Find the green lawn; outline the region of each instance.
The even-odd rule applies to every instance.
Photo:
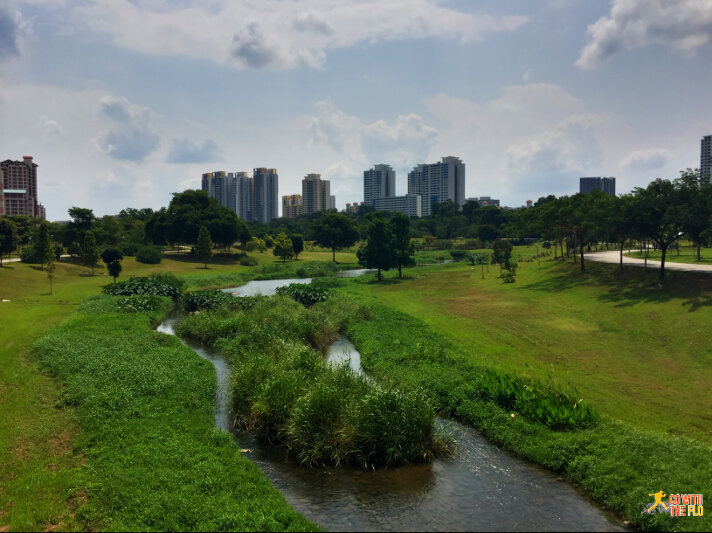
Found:
[[[678,256],[678,251],[673,249],[668,250],[666,257],[666,262],[702,264],[712,264],[712,248],[702,248],[700,255],[701,259],[698,262],[696,248],[681,247]],[[648,259],[660,261],[661,257],[661,251],[651,250],[648,253]],[[645,252],[633,251],[630,254],[623,252],[630,257],[643,259],[645,256]]]
[[[372,296],[389,306],[421,319],[437,332],[458,343],[473,362],[522,376],[553,380],[566,388],[574,388],[600,412],[639,428],[692,437],[707,443],[712,442],[712,404],[709,400],[712,387],[712,338],[709,327],[712,322],[712,281],[706,277],[685,273],[670,272],[663,288],[658,286],[656,274],[630,268],[621,276],[614,265],[587,264],[589,274],[581,276],[576,265],[545,262],[520,263],[516,284],[503,284],[497,277],[498,267],[492,266],[485,280],[481,280],[481,270],[462,263],[407,271],[410,279],[396,281],[392,272],[384,283],[354,283],[349,290]]]
[[[63,392],[62,386],[42,373],[30,352],[30,347],[35,339],[70,315],[84,299],[100,291],[100,287],[112,281],[103,267],[95,269],[95,276],[91,276],[89,269],[63,260],[57,264],[53,294],[49,296],[49,282],[45,273],[36,266],[17,262],[7,263],[0,271],[0,300],[11,300],[0,304],[0,434],[0,530],[41,530],[47,527],[56,527],[66,530],[80,529],[81,525],[76,516],[85,499],[85,481],[80,474],[84,458],[75,448],[74,443],[79,433],[76,415],[71,408],[57,408]],[[123,271],[119,281],[130,276],[169,271],[191,278],[196,286],[203,279],[222,274],[226,280],[239,280],[257,275],[262,268],[270,268],[278,263],[272,255],[255,253],[259,265],[255,267],[242,267],[233,260],[213,260],[207,269],[183,256],[164,259],[160,265],[143,265],[129,257],[122,261]],[[313,251],[306,256],[312,260],[331,261],[331,252]],[[347,253],[338,257],[345,262],[353,257]],[[300,266],[305,263],[301,258],[293,264]]]

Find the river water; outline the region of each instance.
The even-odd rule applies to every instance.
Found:
[[[449,433],[458,445],[458,453],[452,457],[436,460],[429,464],[412,465],[370,472],[349,468],[306,468],[287,458],[283,449],[265,444],[251,434],[237,431],[231,427],[229,411],[229,367],[223,357],[202,347],[185,343],[215,365],[217,378],[215,414],[217,426],[232,432],[239,446],[249,450],[245,455],[258,465],[294,508],[312,521],[329,530],[338,531],[366,530],[375,531],[624,531],[623,527],[616,519],[555,474],[531,464],[491,444],[474,429],[448,420],[438,419],[437,423]],[[348,339],[341,337],[328,349],[327,362],[338,365],[347,360],[354,370],[361,372],[360,355]],[[306,281],[302,279],[251,282],[239,288],[226,290],[237,295],[270,294],[280,285]],[[179,317],[168,317],[157,330],[171,335]]]

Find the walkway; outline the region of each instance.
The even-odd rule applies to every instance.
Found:
[[[712,265],[708,265],[689,263],[677,263],[666,261],[665,266],[666,270],[688,271],[712,273]],[[619,264],[620,260],[620,253],[617,249],[613,251],[609,251],[593,252],[585,254],[585,259],[599,262]],[[643,268],[646,262],[642,259],[627,257],[624,251],[623,261],[624,265],[631,265]],[[660,269],[660,261],[649,259],[647,263],[649,269]]]

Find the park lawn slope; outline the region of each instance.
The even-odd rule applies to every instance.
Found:
[[[705,493],[712,484],[712,448],[692,439],[645,432],[603,416],[594,427],[564,431],[557,431],[481,398],[479,387],[485,368],[475,365],[457,344],[436,333],[422,321],[367,298],[358,298],[367,304],[373,315],[373,320],[351,322],[347,334],[360,352],[362,365],[371,375],[406,390],[423,388],[440,411],[475,427],[491,441],[552,470],[563,473],[589,491],[598,501],[644,530],[711,530],[711,516],[676,518],[665,515],[644,515],[640,512],[651,504],[649,494],[662,489],[666,494],[683,493]]]
[[[165,308],[148,313],[123,313],[111,312],[117,297],[101,296],[92,300],[65,322],[51,330],[35,344],[35,353],[42,365],[65,384],[63,402],[73,407],[81,430],[74,447],[87,458],[83,470],[86,503],[78,511],[86,529],[129,530],[215,530],[312,530],[316,527],[295,512],[255,465],[243,456],[229,434],[214,427],[213,408],[215,385],[214,368],[174,337],[155,332],[150,326],[165,312]]]

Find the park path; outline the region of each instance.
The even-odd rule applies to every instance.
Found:
[[[677,263],[666,261],[665,266],[666,270],[688,271],[712,273],[712,265],[706,265],[690,263]],[[616,250],[609,251],[591,252],[584,255],[586,259],[599,262],[619,264],[620,260],[620,252]],[[623,261],[623,265],[631,265],[643,268],[646,262],[642,259],[627,257],[624,252]],[[655,269],[660,269],[660,261],[648,259],[648,268]]]

